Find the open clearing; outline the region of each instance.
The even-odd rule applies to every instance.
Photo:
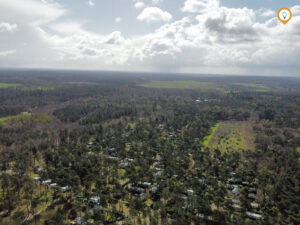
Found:
[[[235,83],[234,85],[238,87],[238,86],[242,86],[249,89],[249,90],[257,92],[265,92],[269,91],[269,88],[266,86],[261,84],[245,83]]]
[[[189,89],[208,90],[216,90],[223,91],[223,89],[221,88],[216,87],[214,84],[206,82],[200,82],[191,80],[188,80],[184,81],[154,81],[147,83],[139,85],[145,87],[161,88],[165,88],[184,89]]]
[[[14,87],[21,86],[18,84],[4,83],[3,83],[0,83],[0,88],[5,88]]]
[[[0,123],[3,123],[7,121],[14,120],[19,120],[23,119],[27,117],[29,117],[33,114],[29,113],[21,113],[23,114],[19,114],[14,116],[9,116],[0,118]]]
[[[204,147],[208,147],[208,145],[210,141],[213,136],[213,135],[217,129],[220,124],[220,122],[218,122],[213,126],[211,127],[207,134],[203,139],[201,143],[201,145],[202,143]]]
[[[39,86],[35,86],[33,87],[25,87],[21,90],[28,91],[50,91],[56,89],[53,87],[47,87]]]
[[[52,118],[49,116],[45,114],[40,114],[23,113],[13,116],[9,116],[0,118],[0,124],[3,126],[19,126],[30,123],[40,123],[44,124],[49,123],[52,121]]]
[[[56,89],[53,87],[37,86],[34,86],[30,87],[22,87],[21,90],[26,91],[50,91]],[[20,84],[8,83],[0,83],[0,88],[7,88],[14,87],[18,87],[22,86]]]
[[[251,122],[237,121],[227,121],[225,122],[220,122],[220,123],[211,137],[210,137],[206,146],[211,149],[218,149],[222,152],[238,151],[245,150],[254,150],[255,146],[254,142],[255,140]]]
[[[211,90],[212,91],[219,91],[225,93],[245,91],[262,92],[266,92],[270,89],[266,86],[261,84],[245,83],[240,83],[228,84],[220,83],[216,85],[216,84],[208,82],[202,82],[191,80],[185,80],[183,81],[153,81],[139,85],[143,87],[162,88],[184,89],[193,89],[205,91]]]

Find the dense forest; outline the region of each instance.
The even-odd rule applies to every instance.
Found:
[[[59,225],[68,224],[134,224],[138,225],[189,224],[231,224],[242,225],[258,224],[295,225],[300,223],[300,78],[286,77],[261,77],[164,74],[150,74],[72,71],[15,71],[0,71],[0,224],[6,225],[31,224]]]

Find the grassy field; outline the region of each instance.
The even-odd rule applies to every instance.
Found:
[[[0,118],[0,124],[3,126],[18,126],[30,123],[44,123],[42,124],[50,123],[52,120],[53,119],[49,116],[45,114],[40,114],[22,113],[17,115],[4,117]]]
[[[254,150],[255,147],[254,142],[255,140],[251,122],[229,121],[221,122],[213,133],[211,137],[210,137],[206,146],[211,149],[218,149],[222,152],[238,151],[245,150]]]
[[[4,88],[15,87],[20,86],[20,84],[16,84],[6,83],[0,83],[0,88]]]
[[[218,127],[219,127],[220,123],[221,122],[217,122],[214,126],[211,127],[207,134],[203,139],[201,143],[204,147],[207,147],[210,141]]]
[[[56,89],[53,87],[49,87],[37,86],[35,87],[26,87],[22,88],[22,90],[27,91],[48,91]]]
[[[239,92],[244,91],[265,92],[269,91],[269,88],[266,86],[261,84],[245,83],[222,84],[216,84],[208,82],[202,82],[191,80],[186,80],[182,81],[154,81],[142,84],[140,86],[144,87],[159,88],[163,88],[184,89],[193,89],[205,91],[218,91],[222,92],[226,94],[234,92],[238,93]]]
[[[191,80],[187,80],[185,81],[154,81],[147,83],[146,83],[139,85],[145,87],[160,88],[164,88],[183,89],[189,89],[208,90],[216,90],[223,91],[223,89],[218,87],[212,83],[204,82],[200,82]]]
[[[269,88],[267,86],[260,84],[244,83],[236,83],[233,85],[242,86],[249,89],[250,90],[256,92],[265,92],[269,91]]]
[[[29,117],[33,114],[29,113],[24,113],[16,115],[12,116],[9,116],[0,118],[0,123],[2,123],[12,120],[19,120],[23,119],[27,117]]]

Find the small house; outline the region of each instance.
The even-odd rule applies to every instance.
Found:
[[[262,215],[255,213],[250,212],[246,212],[246,214],[249,218],[256,219],[261,219],[262,217]]]
[[[61,187],[61,191],[65,192],[69,190],[69,187],[67,186],[63,187]]]
[[[90,200],[91,203],[98,204],[100,202],[100,198],[98,197],[91,197]]]
[[[156,186],[152,186],[149,191],[151,195],[152,194],[156,194],[158,190],[158,187]]]
[[[235,172],[230,172],[229,175],[232,179],[236,174]]]
[[[191,190],[188,190],[186,191],[189,196],[194,194],[194,191],[190,189]]]
[[[163,172],[164,171],[157,171],[159,172],[155,173],[155,176],[162,176]]]
[[[36,176],[35,178],[34,176],[34,181],[40,181],[42,179],[38,176]]]
[[[257,189],[255,187],[251,187],[250,189],[249,187],[249,192],[252,193],[256,194],[257,193]]]
[[[110,147],[109,152],[116,152],[116,148],[111,148]]]
[[[156,162],[160,162],[162,160],[161,157],[159,157],[154,160]]]
[[[235,210],[240,211],[241,210],[241,206],[238,204],[233,204],[232,206]]]
[[[118,160],[118,157],[114,156],[111,156],[107,158],[110,158],[108,159],[114,160]]]
[[[84,218],[80,217],[78,217],[75,219],[75,223],[78,225],[80,225],[84,224]]]
[[[230,184],[226,184],[226,188],[231,191],[234,189],[234,185]]]
[[[137,194],[141,194],[146,192],[144,188],[138,187],[133,186],[130,190],[131,192]]]
[[[249,199],[255,200],[256,199],[256,195],[252,193],[251,192],[248,196]]]
[[[238,186],[235,186],[233,190],[231,192],[233,196],[236,196],[240,194]]]
[[[205,183],[205,179],[199,179],[199,183],[202,185],[206,184]]]
[[[124,168],[128,166],[128,163],[126,162],[121,162],[120,165],[121,168]]]
[[[139,185],[145,188],[147,188],[152,185],[150,182],[142,182],[144,183],[140,182],[139,181]]]
[[[259,208],[259,204],[254,202],[253,202],[249,205],[251,205],[252,209],[258,209]]]
[[[52,180],[50,179],[43,181],[42,184],[47,185],[47,186],[51,184],[52,182]]]
[[[127,158],[125,159],[129,162],[133,162],[135,160],[131,158]]]
[[[232,203],[236,204],[240,204],[240,200],[238,199],[232,199]]]
[[[249,186],[251,184],[247,181],[242,181],[242,185],[245,186]]]

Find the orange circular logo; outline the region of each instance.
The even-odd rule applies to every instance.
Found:
[[[292,17],[292,13],[290,9],[288,8],[281,8],[278,12],[277,14],[278,18],[283,24],[287,24],[291,19]]]

